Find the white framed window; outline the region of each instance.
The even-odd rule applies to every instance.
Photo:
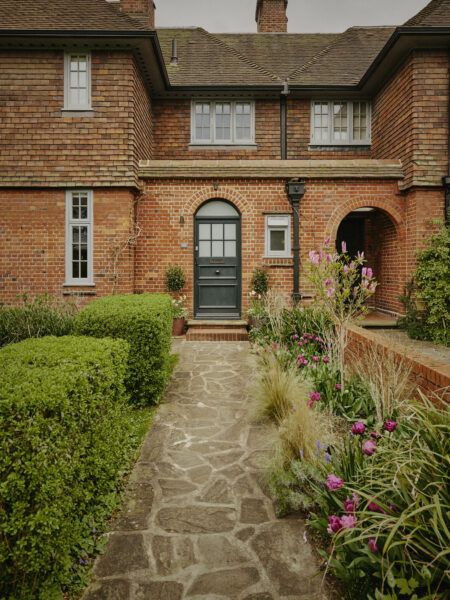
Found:
[[[311,106],[311,144],[320,145],[366,145],[371,143],[371,118],[370,103],[366,101],[312,101]]]
[[[254,101],[207,101],[199,100],[192,102],[191,117],[191,143],[199,145],[241,145],[254,144]]]
[[[93,194],[92,190],[66,191],[66,285],[93,285]]]
[[[91,56],[89,52],[66,53],[64,59],[64,98],[65,96],[64,106],[65,110],[91,110]]]
[[[291,257],[291,220],[290,215],[265,215],[265,257]]]

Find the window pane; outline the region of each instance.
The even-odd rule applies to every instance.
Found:
[[[210,257],[211,255],[211,249],[210,242],[208,241],[200,241],[199,244],[199,257]]]
[[[79,227],[73,227],[72,234],[72,240],[74,244],[79,242]]]
[[[82,206],[80,210],[80,218],[83,219],[87,219],[88,217],[88,211],[87,206],[85,207]]]
[[[84,245],[84,244],[80,246],[80,250],[81,252],[80,257],[82,261],[87,261],[87,245]]]
[[[87,278],[87,262],[81,262],[80,265],[81,268],[80,275],[81,278]]]
[[[199,239],[202,240],[210,240],[211,238],[211,225],[209,224],[199,224]]]
[[[205,140],[210,141],[210,107],[209,103],[197,103],[195,107],[196,119],[195,125],[196,131],[196,140]]]
[[[318,142],[322,141],[324,142],[328,141],[329,135],[329,119],[328,102],[315,102],[314,105],[313,133],[313,137],[314,141]]]
[[[338,103],[333,103],[333,139],[336,141],[346,141],[348,138],[348,124],[347,103]]]
[[[212,256],[215,257],[223,257],[223,242],[221,241],[213,241],[212,244]]]
[[[285,251],[285,242],[286,230],[270,230],[270,250],[276,252],[281,252]]]
[[[228,240],[235,240],[236,238],[236,224],[232,223],[234,224],[225,224],[225,239]]]
[[[72,265],[72,276],[74,279],[79,278],[79,263],[77,262],[73,262]]]
[[[235,257],[236,255],[236,242],[234,241],[225,241],[225,257]]]
[[[87,227],[82,227],[80,228],[81,232],[81,241],[83,244],[87,244]]]
[[[215,107],[216,123],[216,140],[222,140],[231,141],[231,104],[227,103],[216,103]]]
[[[353,102],[353,140],[365,140],[368,138],[367,131],[367,103]]]
[[[236,103],[236,139],[243,140],[249,140],[251,137],[251,107],[250,103]]]
[[[223,238],[223,225],[221,224],[213,224],[212,227],[212,239],[215,240],[222,240]]]

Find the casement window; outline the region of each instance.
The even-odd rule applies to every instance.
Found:
[[[83,191],[70,191],[66,192],[66,285],[93,285],[93,195],[92,191],[81,190]]]
[[[199,145],[241,145],[254,144],[254,103],[250,101],[193,101],[192,105],[191,124],[191,143]]]
[[[370,130],[370,103],[363,101],[313,101],[311,105],[311,144],[318,145],[365,145],[370,144],[371,133]]]
[[[291,240],[290,227],[291,219],[289,215],[266,215],[265,220],[265,257],[291,257]]]
[[[65,110],[84,110],[82,111],[91,110],[91,58],[90,53],[66,53],[64,65]]]

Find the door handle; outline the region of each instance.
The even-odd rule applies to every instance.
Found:
[[[220,274],[220,270],[216,270],[215,272],[216,274]]]

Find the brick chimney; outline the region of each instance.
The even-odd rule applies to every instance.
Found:
[[[257,30],[259,33],[272,32],[287,32],[287,23],[288,21],[286,11],[288,3],[288,0],[257,0],[256,12],[255,19],[257,23]]]
[[[129,14],[129,16],[137,20],[142,24],[152,30],[155,30],[155,5],[153,0],[120,0],[120,10],[124,13]]]

